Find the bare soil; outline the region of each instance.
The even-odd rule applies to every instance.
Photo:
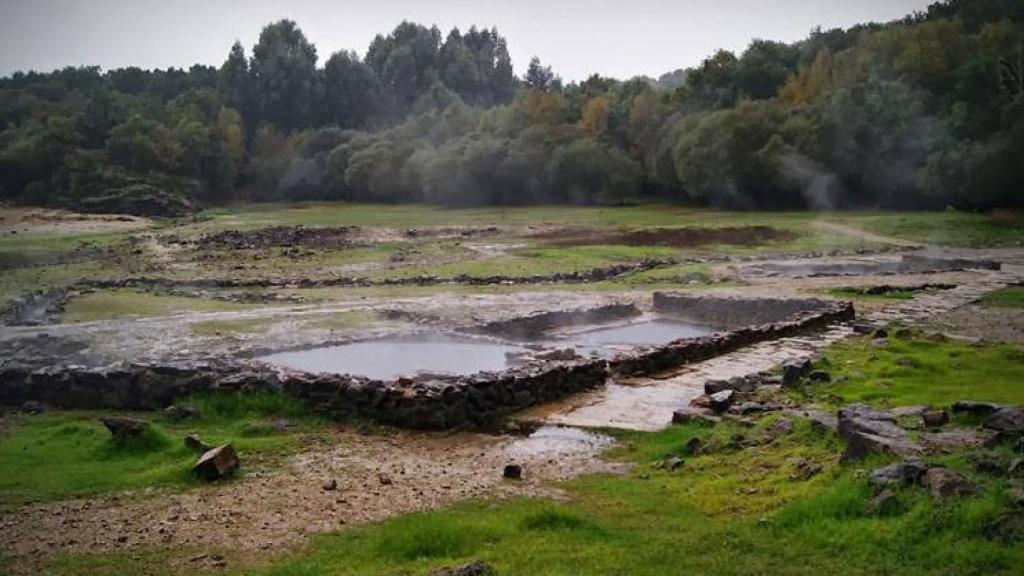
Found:
[[[733,245],[758,245],[774,241],[791,240],[796,236],[791,232],[765,226],[749,226],[751,227],[654,229],[622,232],[595,229],[563,229],[541,233],[534,237],[550,240],[549,245],[563,247],[597,245],[659,246],[678,247],[689,247],[720,244]]]
[[[153,221],[143,217],[119,214],[85,214],[56,209],[0,205],[0,235],[25,234],[69,234],[122,232],[146,228],[153,225]]]
[[[549,484],[584,474],[624,472],[625,465],[606,462],[596,457],[608,443],[595,436],[590,442],[574,436],[535,439],[462,433],[430,434],[395,431],[385,436],[362,435],[352,429],[339,427],[323,435],[287,461],[282,469],[265,470],[242,459],[246,474],[235,481],[179,493],[147,492],[24,506],[0,517],[0,552],[17,557],[37,557],[60,553],[101,553],[152,545],[241,550],[269,550],[294,545],[313,533],[331,531],[414,511],[438,508],[464,499],[529,496],[559,498],[563,493]],[[524,467],[522,481],[503,480],[503,467],[513,462]],[[335,480],[337,489],[325,490],[324,482]]]

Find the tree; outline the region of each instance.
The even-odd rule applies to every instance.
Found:
[[[599,96],[588,101],[583,110],[580,122],[581,127],[589,134],[594,137],[600,137],[606,135],[608,128],[608,122],[609,106],[607,98]]]
[[[280,129],[288,131],[307,127],[311,121],[311,106],[315,80],[317,55],[315,47],[310,43],[292,20],[282,20],[264,27],[253,50],[251,69],[254,93],[257,101],[260,118],[272,123]]]
[[[252,118],[252,91],[249,65],[242,46],[240,42],[236,40],[231,49],[228,56],[219,71],[218,88],[225,105],[239,111],[250,122],[254,122],[256,118]]]
[[[796,70],[800,51],[794,46],[782,43],[755,39],[737,61],[735,73],[737,87],[740,92],[754,99],[766,99],[775,97],[779,89]]]
[[[177,168],[181,153],[181,149],[170,131],[160,122],[143,117],[138,114],[133,114],[126,120],[111,130],[106,146],[111,161],[132,171],[143,172],[154,170],[173,170]]]
[[[380,96],[380,85],[377,77],[372,68],[360,61],[354,52],[341,51],[333,54],[326,63],[322,73],[323,85],[323,103],[321,111],[321,122],[329,124],[333,124],[342,128],[356,128],[365,126],[378,111]]]
[[[539,58],[534,56],[531,60],[524,78],[524,82],[527,87],[533,90],[545,91],[554,90],[560,90],[562,85],[561,79],[552,71],[550,66],[542,66]]]

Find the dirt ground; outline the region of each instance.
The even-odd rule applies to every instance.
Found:
[[[751,226],[747,227],[656,229],[624,232],[584,228],[576,229],[563,229],[538,234],[533,237],[547,239],[550,245],[566,247],[571,246],[604,245],[691,247],[719,244],[736,245],[757,245],[773,241],[790,240],[796,236],[791,232],[765,226]]]
[[[1,550],[7,554],[36,559],[56,553],[100,553],[151,545],[248,550],[280,549],[301,542],[307,535],[380,520],[401,513],[437,508],[458,501],[476,498],[530,496],[560,498],[562,493],[549,483],[585,474],[624,472],[624,465],[606,462],[597,455],[612,443],[610,438],[568,429],[544,428],[531,437],[493,436],[466,433],[434,434],[392,431],[384,435],[363,435],[347,427],[337,427],[313,440],[278,469],[269,471],[243,463],[244,475],[232,482],[175,494],[150,491],[26,506],[0,517]],[[523,481],[507,480],[501,476],[506,464],[522,465]],[[324,490],[324,482],[335,480],[337,489]]]
[[[4,205],[0,205],[0,235],[29,234],[70,234],[123,232],[147,228],[153,226],[153,221],[145,217],[115,214],[85,214],[56,209],[50,209]]]

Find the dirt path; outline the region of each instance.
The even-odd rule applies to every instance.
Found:
[[[820,232],[830,232],[836,234],[853,237],[865,241],[892,245],[909,248],[920,248],[922,244],[898,238],[876,234],[850,225],[838,222],[821,220],[812,222],[812,226]]]
[[[611,439],[574,430],[542,429],[529,438],[460,433],[444,434],[391,433],[387,436],[364,436],[344,427],[330,431],[321,441],[289,459],[282,470],[264,471],[249,465],[247,474],[237,482],[175,494],[150,492],[25,506],[9,514],[0,515],[0,552],[19,558],[37,558],[59,553],[101,553],[150,545],[243,550],[272,550],[301,542],[307,535],[379,520],[407,512],[437,508],[462,500],[486,497],[540,496],[557,498],[562,494],[548,483],[590,473],[625,471],[625,466],[601,461],[597,455],[611,443]],[[525,478],[520,482],[502,479],[502,470],[507,463],[522,464]],[[324,490],[323,483],[333,478],[338,484],[336,490]]]

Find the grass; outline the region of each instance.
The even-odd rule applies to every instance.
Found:
[[[141,415],[151,422],[143,437],[128,445],[117,445],[97,418],[103,414],[91,412],[72,412],[21,417],[0,439],[0,509],[25,502],[58,499],[115,491],[155,487],[183,489],[199,484],[189,473],[197,455],[184,447],[183,436],[195,430],[209,446],[231,441],[245,464],[252,464],[294,447],[319,421],[308,414],[296,400],[275,394],[221,394],[194,397],[181,402],[198,407],[200,417],[182,422],[172,422],[159,415]],[[285,417],[299,425],[284,431],[277,431],[268,420]]]
[[[271,576],[384,574],[420,575],[438,567],[482,558],[503,575],[622,574],[806,575],[839,573],[857,575],[1013,574],[1024,558],[1024,548],[983,539],[982,528],[1004,509],[999,481],[983,480],[980,495],[948,504],[934,503],[921,489],[901,491],[896,506],[880,515],[864,507],[871,491],[854,468],[835,465],[838,448],[834,435],[815,432],[801,420],[793,433],[769,445],[733,451],[725,447],[734,435],[753,437],[764,433],[770,421],[752,430],[726,423],[712,430],[687,424],[652,434],[624,434],[619,456],[637,461],[637,471],[627,476],[590,476],[567,484],[569,501],[518,500],[505,503],[473,502],[442,511],[408,515],[384,522],[318,537],[302,550],[263,566],[240,569],[239,573]],[[667,472],[654,466],[694,436],[703,437],[713,452],[688,458],[681,471]],[[807,481],[789,479],[796,457],[825,463],[824,472]]]
[[[997,308],[1013,308],[1020,309],[1024,308],[1024,286],[1011,286],[987,294],[982,297],[979,302],[982,306]]]
[[[63,319],[67,322],[83,322],[127,318],[161,316],[187,312],[203,312],[234,311],[250,309],[251,305],[204,298],[156,294],[140,290],[130,289],[117,289],[89,293],[73,299],[66,305]]]
[[[873,494],[863,472],[890,460],[877,455],[859,464],[839,464],[842,443],[833,432],[821,432],[797,417],[790,433],[773,432],[780,415],[761,417],[752,427],[726,420],[713,427],[692,423],[652,433],[612,432],[620,441],[609,457],[635,463],[632,471],[623,475],[592,475],[561,484],[567,497],[556,501],[533,499],[467,502],[442,510],[412,514],[314,537],[308,543],[283,555],[241,558],[231,563],[233,573],[254,576],[354,575],[381,574],[420,576],[437,568],[481,558],[504,575],[751,575],[810,575],[839,573],[855,576],[1017,575],[1024,560],[1023,533],[1009,540],[986,537],[986,528],[1008,508],[1003,479],[976,472],[963,452],[929,457],[929,461],[958,470],[979,488],[971,496],[936,502],[922,488],[897,488],[894,502],[880,511],[865,506]],[[969,391],[971,397],[1021,403],[1024,399],[1020,348],[892,338],[889,346],[880,348],[865,339],[832,348],[826,363],[844,382],[817,385],[830,400],[840,395],[881,405],[918,403],[945,404]],[[182,563],[160,551],[143,550],[140,561],[123,554],[58,556],[44,566],[49,573],[98,576],[135,572],[143,565],[156,573],[182,573]],[[203,409],[236,423],[254,408],[226,400]],[[792,478],[799,461],[821,464],[822,472],[806,480]],[[867,381],[883,376],[889,383],[884,396],[869,395]],[[676,472],[664,469],[658,464],[671,455],[686,460]],[[684,447],[696,436],[706,449],[690,455]],[[1008,446],[990,449],[1001,459],[1014,458]],[[852,378],[853,369],[879,370],[870,377]],[[941,359],[951,366],[935,366]]]
[[[922,212],[839,215],[841,219],[876,233],[929,244],[964,246],[1019,245],[1024,241],[1024,215],[1009,213],[978,214],[953,211],[939,212]]]
[[[196,322],[189,324],[189,329],[192,334],[199,336],[217,336],[227,334],[246,334],[259,332],[267,330],[269,326],[276,321],[272,318],[244,318],[246,319],[223,320],[211,320]]]
[[[1024,405],[1024,348],[1020,345],[975,345],[962,342],[913,338],[898,338],[891,335],[886,346],[880,346],[868,337],[843,342],[832,347],[822,365],[831,372],[834,384],[810,387],[804,390],[813,400],[832,406],[854,402],[862,402],[879,406],[899,406],[921,404],[937,407],[948,406],[958,400],[973,400]]]

